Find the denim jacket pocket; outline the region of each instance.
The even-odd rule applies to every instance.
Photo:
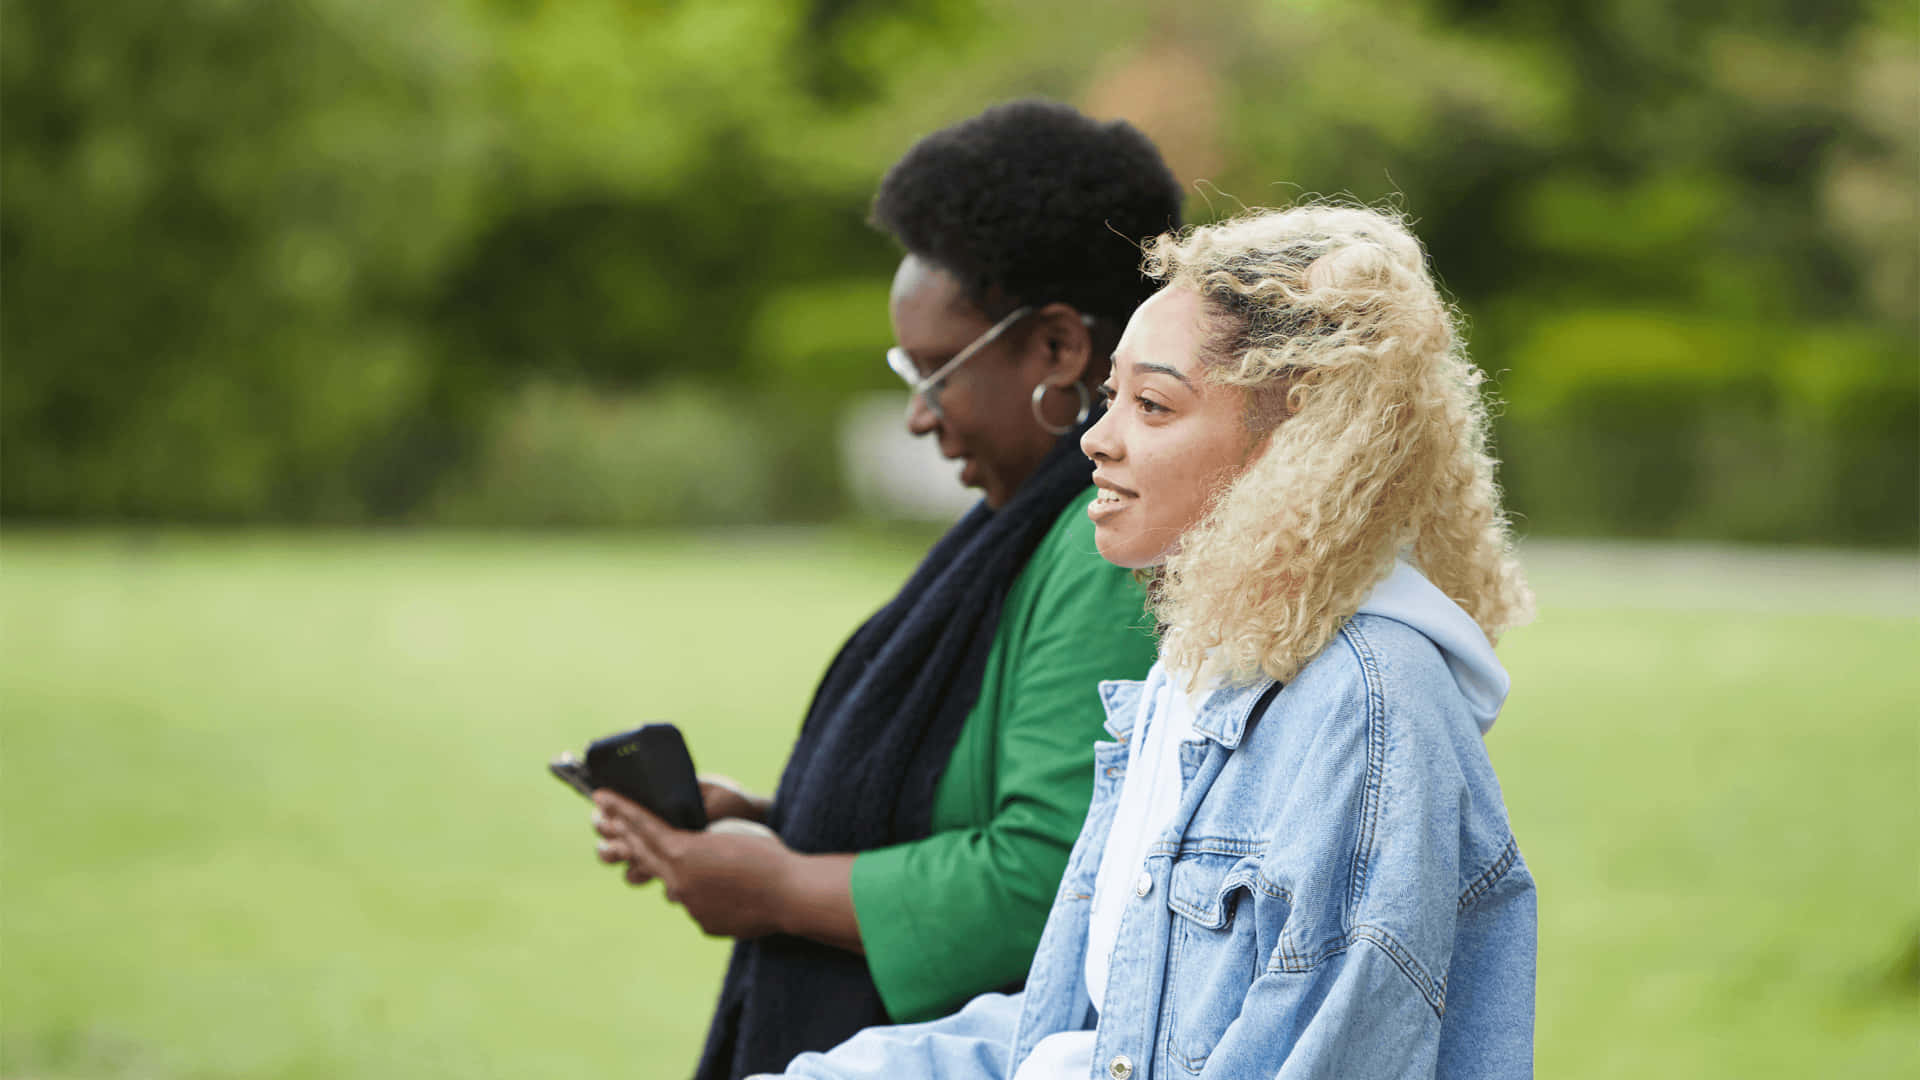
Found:
[[[1198,1074],[1229,1025],[1238,1016],[1247,991],[1263,970],[1266,954],[1254,909],[1261,893],[1259,856],[1210,853],[1185,854],[1170,870],[1167,905],[1173,913],[1167,973],[1167,1052],[1171,1063]]]

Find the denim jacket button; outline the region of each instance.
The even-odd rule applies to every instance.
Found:
[[[1133,1064],[1126,1055],[1117,1055],[1112,1059],[1107,1068],[1108,1075],[1114,1080],[1127,1080],[1133,1074]]]
[[[1134,890],[1137,897],[1145,897],[1151,892],[1153,885],[1153,879],[1150,872],[1142,871],[1137,880]]]

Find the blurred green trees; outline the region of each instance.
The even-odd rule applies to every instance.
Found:
[[[894,253],[862,220],[877,175],[919,134],[1002,98],[1038,92],[1132,119],[1163,143],[1201,218],[1317,192],[1396,198],[1412,215],[1471,325],[1474,354],[1496,377],[1510,497],[1532,530],[1838,541],[1911,541],[1919,529],[1920,51],[1913,3],[1772,1],[1729,14],[1603,2],[1110,3],[1092,20],[1083,5],[985,0],[622,2],[312,0],[298,5],[7,2],[0,40],[0,290],[0,512],[9,518],[541,522],[729,520],[833,514],[833,417],[847,391],[886,387],[884,293]]]

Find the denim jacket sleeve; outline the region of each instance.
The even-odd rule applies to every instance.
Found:
[[[820,1080],[889,1080],[900,1077],[966,1077],[970,1080],[1005,1080],[1011,1074],[1008,1059],[1015,1025],[1021,1012],[1023,995],[990,993],[976,997],[958,1013],[930,1022],[867,1029],[825,1053],[808,1053],[797,1056],[782,1076]]]
[[[1387,946],[1372,937],[1358,936],[1344,949],[1304,972],[1268,971],[1256,979],[1246,995],[1240,1016],[1232,1023],[1198,1075],[1208,1077],[1274,1076],[1279,1080],[1356,1080],[1434,1076],[1440,1023],[1429,1004],[1407,978]],[[1274,1047],[1290,1048],[1275,1068]]]

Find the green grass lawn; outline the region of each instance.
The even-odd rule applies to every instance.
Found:
[[[124,537],[11,531],[0,539],[0,1075],[14,1077],[682,1076],[696,1049],[725,954],[650,889],[630,890],[594,861],[584,802],[543,773],[547,757],[611,729],[663,717],[683,725],[700,765],[770,786],[819,672],[846,632],[896,586],[915,556],[908,544],[834,532],[667,538],[375,536]],[[1863,576],[1850,563],[1783,558],[1795,576],[1681,571],[1668,586],[1633,559],[1589,558],[1576,548],[1541,552],[1542,619],[1501,646],[1517,689],[1489,743],[1542,898],[1538,1054],[1541,1077],[1920,1075],[1920,625],[1913,617],[1910,562]]]

